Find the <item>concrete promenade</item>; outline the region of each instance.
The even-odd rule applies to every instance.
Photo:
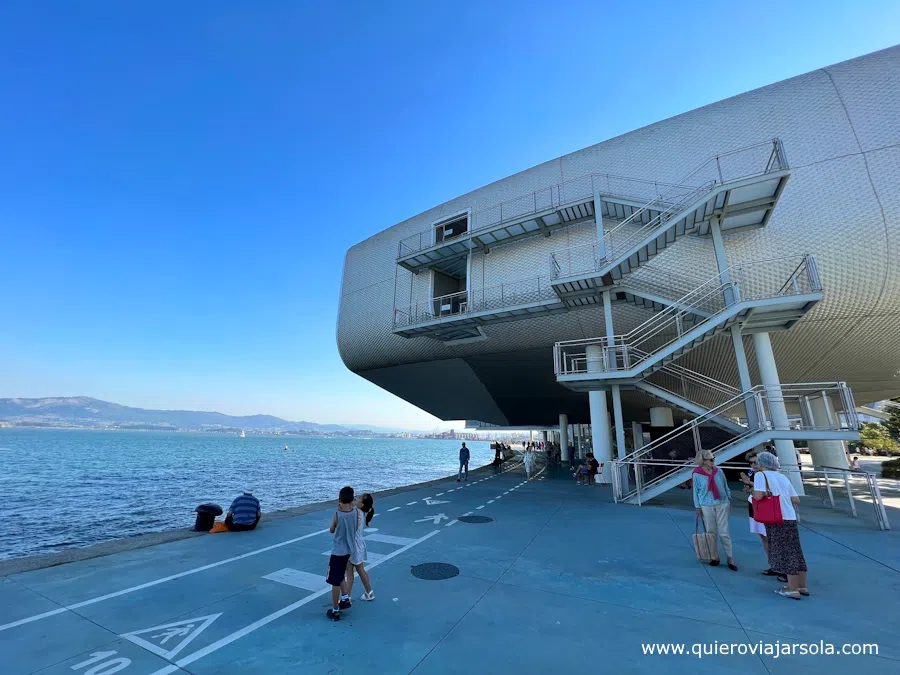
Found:
[[[642,508],[612,504],[609,487],[577,487],[566,472],[542,474],[528,482],[520,465],[497,474],[491,469],[471,475],[468,484],[452,480],[379,499],[367,544],[376,602],[360,602],[361,584],[354,587],[354,605],[337,624],[324,617],[330,603],[324,577],[331,538],[327,531],[332,509],[266,522],[254,533],[208,535],[0,578],[0,674],[15,675],[34,673],[105,675],[340,673],[464,673],[661,672],[706,673],[845,673],[857,668],[871,675],[900,672],[896,600],[900,595],[900,532],[880,532],[863,512],[859,519],[803,502],[801,538],[809,567],[810,597],[798,602],[773,595],[778,582],[759,573],[767,566],[758,538],[748,532],[746,509],[736,493],[731,518],[738,572],[698,564],[689,543],[695,520],[687,492],[675,490],[657,503]],[[643,654],[642,643],[820,643],[877,643],[880,656],[652,656]],[[460,569],[457,577],[427,581],[411,575],[412,565],[444,562]],[[493,519],[482,524],[456,520],[466,514]],[[890,508],[893,526],[900,527],[897,511]]]

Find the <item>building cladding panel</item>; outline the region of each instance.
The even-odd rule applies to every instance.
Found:
[[[725,235],[729,264],[788,255],[815,254],[826,297],[795,328],[772,336],[782,381],[846,380],[862,402],[900,394],[900,198],[900,47],[894,47],[733,97],[640,129],[547,162],[454,199],[385,230],[349,249],[345,261],[337,333],[339,349],[347,368],[364,376],[371,370],[432,361],[488,359],[493,354],[509,366],[509,355],[520,354],[519,366],[552,369],[552,344],[561,340],[595,337],[604,333],[602,308],[574,309],[564,313],[484,326],[485,341],[453,345],[422,337],[409,339],[392,334],[393,309],[429,299],[431,273],[413,274],[395,264],[400,240],[428,229],[438,219],[470,208],[475,212],[520,195],[592,173],[603,173],[675,183],[711,156],[776,137],[782,140],[791,170],[789,182],[766,228]],[[471,255],[470,290],[549,275],[551,252],[596,240],[596,224],[592,221],[555,230],[550,237],[538,236]],[[710,239],[685,236],[652,260],[652,267],[708,276],[716,272]],[[719,337],[683,357],[681,363],[736,385],[737,377],[729,340]],[[649,311],[618,303],[612,307],[618,333],[650,317]],[[458,419],[449,396],[446,405],[427,404],[440,417]],[[534,392],[539,399],[569,396],[553,381],[549,391]],[[490,390],[497,400],[513,395],[508,391]]]

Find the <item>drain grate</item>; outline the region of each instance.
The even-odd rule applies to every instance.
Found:
[[[412,567],[411,572],[415,577],[426,580],[442,580],[451,578],[459,575],[459,569],[453,565],[445,563],[423,563]]]
[[[462,516],[457,519],[461,522],[470,523],[484,523],[493,522],[494,519],[489,517],[476,515],[470,516]]]

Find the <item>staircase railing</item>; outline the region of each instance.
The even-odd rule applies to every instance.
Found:
[[[651,374],[643,381],[676,397],[684,400],[706,410],[714,408],[730,400],[741,393],[739,389],[701,373],[686,368],[676,363],[668,363],[660,369]],[[742,425],[746,425],[746,416],[741,409],[738,415],[729,418],[732,422]]]
[[[715,156],[708,159],[675,184],[611,229],[604,232],[602,245],[597,242],[567,248],[551,253],[551,276],[555,279],[595,272],[616,260],[654,232],[661,229],[675,216],[713,191],[716,187],[729,182],[747,179],[786,169],[788,166],[781,141],[776,138]],[[643,222],[648,211],[659,211],[657,215]]]
[[[632,291],[639,295],[642,291],[659,297],[667,302],[665,304],[672,304],[682,297],[690,293],[708,280],[699,276],[686,274],[681,272],[665,269],[655,265],[649,264],[644,266],[635,274],[631,275],[626,279],[617,280],[611,290],[623,290],[627,292]]]
[[[455,316],[462,316],[474,313],[546,300],[558,300],[557,296],[550,283],[550,278],[545,276],[509,282],[484,288],[478,288],[440,296],[427,300],[419,301],[407,307],[395,308],[393,324],[394,329],[410,326],[434,320]]]
[[[530,215],[534,215],[593,198],[595,191],[599,191],[605,196],[643,203],[649,200],[658,200],[663,192],[675,187],[670,183],[607,174],[591,173],[538,190],[522,194],[507,200],[472,210],[469,214],[468,228],[454,236],[444,238],[442,243],[463,238],[502,224],[507,221],[520,220]],[[407,237],[399,242],[398,259],[408,256],[435,245],[435,225]]]
[[[759,300],[818,292],[822,289],[814,257],[808,254],[800,257],[796,256],[749,262],[733,266],[716,275],[627,333],[613,336],[559,342],[554,345],[554,363],[557,376],[599,371],[628,370],[638,366],[678,340],[688,332],[716,321],[719,315],[735,302]],[[708,317],[692,323],[684,320],[689,314],[693,320],[699,308],[710,313]],[[586,359],[589,346],[602,349],[602,359]]]
[[[618,471],[631,471],[633,478],[631,491],[621,490],[622,481],[614,481],[617,500],[627,500],[673,476],[693,464],[692,458],[672,467],[672,457],[661,456],[663,447],[688,433],[696,450],[707,449],[717,455],[727,448],[758,433],[777,431],[855,431],[860,427],[851,390],[845,382],[786,384],[778,386],[759,385],[728,400],[615,462]],[[704,424],[714,423],[713,417],[738,417],[750,406],[755,410],[758,424],[748,427],[745,432],[715,447],[708,448],[696,447],[701,441],[696,429]],[[786,410],[797,411],[808,405],[810,397],[829,397],[836,412],[822,420],[805,417],[791,419],[782,412]]]

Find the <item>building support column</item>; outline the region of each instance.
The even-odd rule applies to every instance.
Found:
[[[602,207],[601,198],[598,187],[595,183],[593,186],[594,211],[597,236],[597,259],[605,258],[605,241],[602,217]],[[595,179],[592,175],[592,184]]]
[[[753,388],[752,382],[750,376],[747,358],[741,333],[740,325],[734,323],[730,329],[740,382],[740,388],[742,392],[746,392]],[[748,424],[748,428],[759,428],[759,422],[755,404],[752,399],[745,400],[745,412]]]
[[[568,427],[568,419],[566,414],[560,414],[559,417],[560,451],[561,461],[565,462],[569,461]]]
[[[651,440],[655,440],[669,432],[675,427],[674,422],[673,411],[671,407],[660,406],[649,408],[651,435]]]
[[[710,227],[718,271],[721,285],[729,284],[723,291],[724,303],[728,306],[738,300],[732,285],[731,273],[726,254],[718,217],[712,217],[710,223]],[[730,328],[742,393],[749,391],[752,387],[746,355],[738,323]],[[751,402],[745,402],[745,413],[749,428],[755,428],[759,425],[755,405]]]
[[[596,459],[604,465],[612,460],[611,433],[606,390],[589,391],[589,405],[591,421],[592,448]],[[587,372],[599,372],[603,370],[603,348],[599,345],[588,345],[586,349]],[[608,474],[604,468],[603,482],[607,482]]]
[[[819,429],[826,428],[840,429],[840,420],[834,409],[830,399],[823,391],[822,393],[806,397],[801,404],[801,413],[805,425]],[[808,444],[811,458],[814,467],[824,466],[845,469],[849,469],[847,458],[847,448],[845,442],[840,440],[809,440]]]
[[[624,457],[626,453],[624,438],[624,420],[622,412],[621,397],[621,391],[618,383],[611,386],[615,427],[615,433],[617,448],[617,457]],[[614,339],[615,335],[613,321],[611,303],[611,294],[609,290],[603,291],[604,314],[607,339],[607,345],[612,346],[615,344]],[[617,367],[618,363],[617,358],[613,351],[613,368]]]
[[[580,424],[573,425],[573,430],[574,452],[573,456],[576,460],[582,456],[582,449],[581,426]]]
[[[765,332],[753,333],[753,342],[762,383],[766,390],[766,400],[771,424],[776,429],[785,430],[789,428],[789,423],[769,334]],[[798,470],[796,451],[793,442],[789,440],[774,440],[778,458],[782,468],[789,471],[788,476],[798,494],[802,496],[805,494],[801,477]]]
[[[718,216],[713,216],[710,220],[710,231],[712,238],[719,276],[720,284],[726,286],[723,291],[724,300],[726,305],[730,305],[737,301],[731,286],[730,270],[726,255]]]

